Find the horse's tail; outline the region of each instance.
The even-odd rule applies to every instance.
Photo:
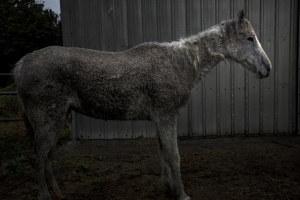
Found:
[[[20,92],[19,89],[20,86],[22,86],[22,83],[19,82],[21,81],[20,77],[22,77],[22,70],[23,66],[27,60],[30,54],[26,54],[28,55],[23,56],[15,65],[14,69],[12,71],[14,75],[15,82],[17,91]],[[27,134],[29,137],[31,143],[33,144],[34,140],[34,130],[31,123],[30,122],[24,108],[24,106],[21,95],[19,93],[19,100],[22,106],[23,118],[25,126],[26,126]]]
[[[28,58],[30,54],[28,54],[24,56],[15,64],[14,70],[13,68],[12,72],[14,75],[14,77],[16,85],[18,85],[18,79],[21,74],[22,68],[24,64]]]
[[[25,112],[23,110],[23,118],[26,128],[28,137],[29,137],[31,144],[35,143],[34,142],[35,135],[34,132],[33,128]]]

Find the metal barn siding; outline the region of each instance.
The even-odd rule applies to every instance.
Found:
[[[296,70],[295,74],[297,74],[298,85],[297,86],[298,93],[296,94],[295,95],[297,99],[298,102],[296,102],[297,104],[297,108],[299,108],[294,110],[298,113],[296,114],[298,119],[296,123],[297,123],[297,133],[300,134],[300,86],[300,67],[300,4],[298,3],[298,35],[298,47],[295,47],[295,57],[297,57],[297,50],[298,52],[298,66],[295,70]],[[296,64],[297,66],[297,63]],[[298,68],[298,71],[297,69]]]
[[[194,88],[187,107],[182,110],[178,120],[178,126],[179,136],[205,137],[210,136],[229,136],[239,134],[289,134],[296,133],[299,125],[299,106],[298,95],[300,94],[298,84],[299,78],[298,60],[299,22],[299,5],[298,0],[162,0],[61,0],[62,22],[64,46],[82,47],[107,51],[122,51],[147,41],[157,41],[162,42],[176,40],[203,30],[226,19],[235,18],[239,10],[244,9],[262,44],[273,65],[271,75],[267,79],[259,80],[251,73],[243,69],[239,64],[230,61],[217,65],[206,78]],[[144,121],[105,121],[95,119],[73,112],[72,129],[73,138],[92,139],[103,139],[148,138],[155,137],[155,128],[152,122]]]

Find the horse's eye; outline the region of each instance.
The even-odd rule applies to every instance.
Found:
[[[247,40],[253,42],[254,40],[254,38],[252,37],[248,37]]]

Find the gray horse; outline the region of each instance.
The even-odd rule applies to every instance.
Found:
[[[176,199],[186,200],[191,198],[185,193],[180,171],[180,159],[177,142],[176,117],[180,109],[186,105],[191,93],[192,88],[216,65],[222,60],[231,59],[239,63],[247,69],[256,74],[257,78],[269,77],[271,63],[261,46],[251,25],[244,17],[244,11],[240,11],[237,19],[225,21],[191,37],[170,43],[145,43],[123,52],[104,52],[80,48],[49,47],[36,51],[25,56],[16,64],[14,75],[18,93],[24,110],[24,120],[33,145],[30,157],[32,165],[35,170],[39,185],[39,199],[51,199],[48,187],[52,189],[54,194],[59,198],[63,197],[54,177],[52,162],[53,150],[58,138],[58,133],[64,121],[71,110],[99,119],[110,120],[152,120],[155,124],[157,129],[158,147],[161,160],[162,174],[162,182],[172,193]]]

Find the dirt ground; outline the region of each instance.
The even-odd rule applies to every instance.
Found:
[[[300,136],[275,136],[273,137],[242,137],[211,139],[197,139],[179,140],[179,146],[181,157],[181,166],[182,176],[186,191],[194,200],[217,199],[277,199],[293,200],[300,199]],[[160,167],[156,144],[156,140],[147,139],[143,140],[78,141],[70,141],[61,146],[57,150],[54,169],[57,180],[62,192],[67,200],[91,200],[95,199],[112,200],[120,199],[127,200],[172,199],[164,191],[160,183]],[[23,173],[7,174],[0,179],[0,199],[24,199],[29,200],[37,198],[37,185],[33,179],[31,167],[27,166]]]

